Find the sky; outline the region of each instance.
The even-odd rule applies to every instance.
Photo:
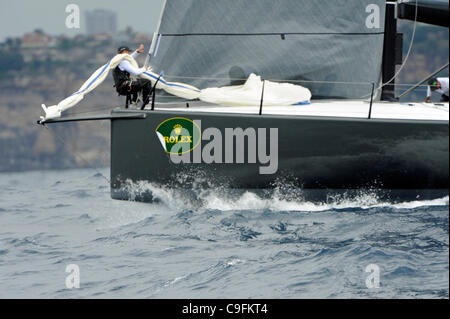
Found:
[[[8,37],[13,37],[20,36],[27,32],[30,32],[36,29],[41,29],[45,32],[54,35],[65,34],[73,36],[73,35],[86,33],[84,21],[84,11],[92,10],[98,8],[114,10],[118,13],[119,30],[123,30],[126,26],[130,26],[135,30],[140,32],[151,33],[155,30],[159,18],[163,0],[38,0],[0,0],[0,42],[2,42]],[[81,29],[67,29],[65,22],[69,14],[64,11],[69,4],[75,4],[79,6],[81,13]]]

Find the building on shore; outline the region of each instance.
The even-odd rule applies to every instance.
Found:
[[[113,11],[104,9],[97,9],[90,11],[86,11],[85,16],[86,20],[86,24],[87,34],[90,35],[98,34],[100,33],[113,34],[117,32],[118,24],[118,20],[117,13]]]

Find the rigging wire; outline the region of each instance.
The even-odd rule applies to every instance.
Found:
[[[366,85],[373,84],[370,82],[347,82],[341,81],[343,82],[335,81],[326,81],[304,80],[294,80],[280,79],[268,78],[264,80],[270,81],[285,82],[309,83],[318,83],[343,84],[347,85],[349,84],[362,85]],[[221,77],[198,77],[190,76],[192,77],[187,76],[167,75],[166,74],[165,78],[184,79],[192,79],[215,80],[234,80],[245,81],[249,79],[247,78],[243,78]]]
[[[282,79],[268,78],[267,81],[285,82],[302,83],[334,84],[357,85],[372,85],[372,82],[355,82],[335,81],[331,81],[309,80],[300,80]],[[183,79],[188,79],[211,80],[238,80],[245,81],[249,78],[243,78],[221,77],[205,77],[185,76],[167,75],[166,78]],[[416,84],[410,83],[396,83],[396,86],[401,86],[410,87]],[[424,84],[417,87],[425,87],[429,86]]]
[[[415,17],[413,29],[413,33],[412,33],[410,45],[406,56],[404,62],[392,79],[391,79],[386,83],[379,88],[381,88],[389,84],[389,83],[397,78],[403,70],[406,65],[407,62],[412,51],[413,45],[414,44],[417,27],[418,13],[419,3],[418,5],[418,0],[414,0],[416,1],[415,10]]]

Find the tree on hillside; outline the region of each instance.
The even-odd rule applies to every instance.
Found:
[[[0,74],[3,74],[9,71],[21,71],[24,65],[24,60],[22,55],[17,53],[4,53],[1,59],[0,60]]]

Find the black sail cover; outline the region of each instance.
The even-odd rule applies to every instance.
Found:
[[[301,82],[296,83],[310,89],[314,99],[338,98],[349,99],[370,95],[372,87],[369,83],[379,84],[381,78],[386,0],[167,0],[159,31],[161,36],[157,54],[151,61],[152,66],[156,72],[164,71],[166,78],[172,81],[181,81],[202,88],[241,84],[243,79],[254,73],[268,80],[287,81],[296,80]]]

